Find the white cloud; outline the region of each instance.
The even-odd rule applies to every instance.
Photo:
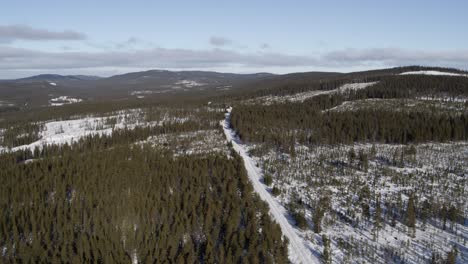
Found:
[[[271,47],[268,43],[264,43],[260,45],[260,49],[265,50],[266,49],[270,49]]]
[[[36,41],[43,40],[81,40],[86,39],[86,35],[82,33],[70,30],[66,30],[58,32],[35,28],[25,25],[0,25],[0,40],[6,41],[23,40],[32,40]]]
[[[418,64],[427,64],[445,66],[455,66],[465,68],[468,66],[468,50],[458,50],[460,51],[448,50],[429,51],[421,50],[409,50],[397,48],[375,48],[373,49],[348,49],[335,51],[327,53],[323,58],[323,60],[331,61],[338,65],[347,64],[360,64],[377,63],[383,65],[395,65]]]
[[[117,50],[92,52],[81,52],[71,51],[49,52],[17,48],[9,46],[0,46],[0,70],[4,72],[23,71],[41,71],[45,72],[74,71],[80,71],[92,69],[111,69],[119,72],[123,70],[159,68],[172,69],[197,69],[214,70],[234,69],[247,69],[255,71],[265,71],[269,69],[279,69],[283,72],[290,72],[300,69],[342,71],[350,69],[365,69],[391,66],[412,65],[426,65],[452,67],[468,69],[468,50],[460,51],[436,51],[408,50],[393,48],[371,49],[350,49],[333,51],[316,56],[303,56],[272,52],[268,49],[261,52],[244,52],[218,48],[202,50],[158,48],[148,49]],[[99,71],[94,74],[101,74]]]
[[[235,64],[237,65],[261,67],[268,66],[284,66],[311,65],[315,63],[315,59],[307,57],[282,54],[280,53],[243,53],[221,49],[200,50],[180,49],[171,49],[161,48],[142,50],[98,52],[46,52],[0,46],[0,69],[47,69],[105,67],[111,66],[116,67],[145,67],[168,68],[196,68],[219,67]]]
[[[218,47],[221,47],[230,45],[234,42],[233,41],[227,38],[219,36],[212,36],[209,41],[211,45]]]

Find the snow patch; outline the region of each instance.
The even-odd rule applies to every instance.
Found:
[[[453,73],[449,72],[433,71],[413,71],[409,72],[405,72],[400,74],[401,75],[428,75],[445,76],[455,76],[468,77],[468,74]]]
[[[303,102],[308,99],[313,98],[313,97],[326,94],[343,93],[350,91],[354,91],[367,88],[376,84],[378,82],[367,82],[365,83],[350,83],[344,84],[336,89],[330,90],[314,90],[295,94],[282,96],[265,96],[252,99],[247,101],[249,103],[257,103],[259,102],[265,105],[269,105],[274,103],[295,102]]]
[[[194,87],[206,85],[204,83],[200,83],[196,81],[192,80],[181,80],[179,81],[178,81],[174,84],[178,85],[190,88],[190,87]]]
[[[83,101],[82,99],[70,97],[68,96],[61,96],[59,97],[50,99],[49,101],[49,105],[52,106],[59,106],[81,102]]]

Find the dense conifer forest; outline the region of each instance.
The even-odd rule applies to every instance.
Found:
[[[283,241],[280,229],[268,216],[266,206],[256,198],[248,181],[241,161],[235,154],[230,158],[217,155],[207,156],[187,156],[175,158],[163,151],[147,147],[121,146],[110,149],[99,149],[83,152],[62,148],[59,156],[48,156],[31,162],[20,164],[14,154],[0,155],[1,200],[1,234],[0,246],[5,249],[1,257],[2,262],[75,262],[129,263],[136,255],[139,261],[168,263],[181,262],[231,263],[246,262],[287,263],[287,242]]]
[[[242,140],[249,142],[267,142],[286,147],[293,140],[297,140],[302,143],[309,144],[327,144],[363,142],[402,143],[436,141],[440,142],[458,140],[466,140],[468,135],[468,112],[456,115],[432,113],[415,111],[411,112],[399,112],[384,110],[360,110],[345,112],[324,112],[316,110],[321,104],[306,103],[302,104],[295,104],[291,103],[266,106],[257,105],[240,107],[235,109],[232,116],[232,124]]]

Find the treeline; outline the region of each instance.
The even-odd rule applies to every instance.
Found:
[[[10,154],[14,156],[17,163],[23,162],[32,159],[48,158],[62,155],[63,152],[68,152],[72,150],[76,153],[86,154],[89,151],[104,151],[111,147],[115,147],[129,145],[148,139],[151,136],[155,136],[170,133],[181,133],[215,128],[220,129],[219,125],[215,126],[213,124],[202,122],[188,121],[181,123],[168,123],[153,127],[136,127],[132,129],[117,129],[113,131],[112,135],[100,134],[94,134],[83,137],[76,141],[70,144],[56,145],[57,144],[37,146],[32,150],[28,148],[18,150]]]
[[[344,84],[351,83],[378,82],[378,84],[356,92],[352,92],[353,98],[357,99],[374,98],[411,98],[415,96],[428,95],[432,95],[464,96],[468,96],[468,78],[464,77],[448,76],[416,75],[398,75],[404,72],[430,70],[446,72],[446,71],[464,74],[468,73],[454,69],[411,66],[409,67],[401,67],[389,69],[368,71],[344,74],[320,73],[299,73],[279,76],[270,80],[262,81],[253,84],[249,84],[249,89],[239,89],[241,93],[238,97],[241,100],[249,99],[253,97],[269,96],[281,96],[316,90],[333,90],[338,88]]]
[[[444,76],[418,75],[396,75],[384,77],[376,84],[365,89],[354,92],[350,98],[351,100],[355,99],[378,98],[412,98],[424,96],[428,97],[435,96],[445,96],[449,99],[451,97],[464,96],[464,97],[468,96],[468,77]]]
[[[59,156],[47,156],[26,164],[18,164],[15,153],[0,155],[0,237],[0,263],[17,263],[129,263],[135,260],[142,263],[152,262],[171,263],[287,263],[287,242],[283,240],[279,226],[270,219],[267,206],[254,195],[241,159],[233,153],[234,159],[215,154],[207,157],[192,156],[174,157],[149,147],[130,147],[125,145],[104,150],[92,150],[82,153],[74,149],[62,149]]]
[[[206,98],[202,98],[195,96],[192,99],[187,96],[177,95],[162,95],[158,98],[138,99],[130,99],[98,101],[87,101],[75,104],[71,104],[55,107],[48,106],[44,107],[22,108],[17,111],[0,111],[0,128],[6,128],[27,123],[34,123],[51,120],[59,120],[72,119],[77,117],[89,115],[100,116],[118,111],[122,111],[130,109],[153,109],[150,111],[160,111],[163,109],[186,109],[187,112],[200,107],[205,106],[207,102]]]
[[[152,135],[164,133],[175,133],[219,128],[219,122],[223,117],[223,113],[218,111],[209,111],[205,108],[164,108],[150,107],[142,110],[139,116],[132,117],[134,122],[147,122],[158,121],[162,123],[157,126],[147,127],[143,126],[132,129],[117,129],[113,131],[114,136],[90,136],[91,141],[97,141],[102,144],[125,143],[130,143],[139,140],[143,140]],[[40,132],[44,127],[43,123],[30,123],[24,122],[18,122],[13,126],[0,130],[0,146],[12,148],[18,146],[29,144],[40,139]],[[117,119],[121,119],[126,114],[120,114],[119,116],[106,118],[103,124],[99,125],[104,129],[104,125],[112,127],[117,123]],[[128,113],[126,116],[127,122],[130,118]]]
[[[267,142],[282,146],[287,146],[296,141],[306,144],[330,144],[360,142],[406,143],[415,142],[463,140],[468,139],[468,113],[462,113],[455,115],[443,113],[430,113],[426,111],[415,111],[409,112],[399,111],[359,109],[345,112],[339,112],[331,111],[323,112],[318,109],[325,105],[333,105],[340,100],[335,102],[329,98],[325,97],[314,100],[319,104],[303,103],[289,103],[266,106],[256,105],[245,105],[234,108],[231,118],[231,124],[242,140],[253,142]]]
[[[25,123],[6,129],[0,133],[0,146],[11,147],[28,144],[32,143],[40,138],[39,133],[42,129],[42,125],[34,123]]]

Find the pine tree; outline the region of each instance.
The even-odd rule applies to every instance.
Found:
[[[348,152],[348,162],[351,166],[352,165],[356,157],[356,155],[354,149],[355,148],[351,148]]]
[[[456,262],[457,257],[458,253],[458,250],[456,246],[454,245],[451,251],[447,254],[446,261],[447,264],[455,264]]]
[[[380,198],[377,198],[376,201],[375,218],[374,231],[373,229],[376,238],[378,238],[378,234],[383,225],[382,217],[381,214],[382,209],[380,203]]]
[[[359,166],[362,171],[367,172],[368,170],[368,157],[366,153],[365,154],[363,150],[360,150],[359,153]]]
[[[406,213],[406,225],[412,230],[411,234],[414,238],[415,235],[416,221],[415,199],[414,194],[411,194],[408,201]]]
[[[325,235],[322,235],[322,239],[324,247],[323,254],[322,253],[323,262],[326,264],[331,264],[332,262],[331,250],[330,246],[330,242],[329,238]]]

